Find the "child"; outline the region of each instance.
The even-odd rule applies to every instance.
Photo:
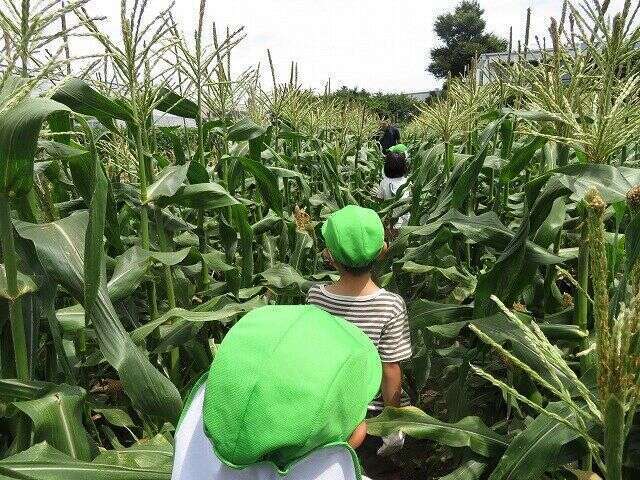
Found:
[[[377,347],[383,366],[381,396],[370,405],[369,410],[378,411],[385,406],[407,406],[410,399],[402,392],[401,385],[402,376],[400,362],[411,357],[410,333],[405,303],[402,297],[378,287],[371,278],[371,267],[385,249],[383,225],[379,217],[373,210],[351,205],[333,213],[321,228],[331,262],[340,274],[340,279],[333,284],[312,286],[309,291],[307,301],[320,307],[332,314],[341,316],[361,329]],[[381,455],[402,447],[402,437],[386,438],[384,444],[380,445],[381,439],[369,437],[360,452],[365,472],[371,476],[376,471],[393,469],[391,464],[375,457],[377,450]]]
[[[407,147],[401,144],[394,147],[386,154],[383,171],[383,177],[376,192],[378,197],[384,200],[388,200],[395,199],[400,188],[407,183],[407,177],[408,169],[406,153]],[[402,208],[397,208],[393,215],[398,217],[397,221],[393,224],[393,228],[398,229],[404,226],[408,225],[410,214],[408,213],[402,214]],[[402,198],[405,199],[410,197],[409,189],[407,184],[402,193]]]
[[[243,317],[228,333],[220,345],[209,372],[200,379],[190,394],[176,431],[172,480],[355,480],[360,478],[360,467],[354,450],[366,437],[365,417],[368,405],[380,388],[381,366],[375,346],[357,327],[314,306],[267,306],[252,311]]]

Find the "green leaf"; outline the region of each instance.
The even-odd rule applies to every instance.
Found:
[[[154,470],[161,470],[171,471],[173,460],[173,447],[163,435],[159,434],[150,439],[142,439],[132,446],[128,448],[120,448],[116,450],[108,450],[103,452],[95,459],[93,463],[99,463],[135,469],[144,468]]]
[[[408,407],[400,408],[386,407],[382,414],[367,421],[368,432],[374,435],[383,436],[400,431],[414,438],[429,440],[452,447],[467,447],[477,454],[487,457],[491,457],[501,454],[508,446],[508,441],[501,435],[491,430],[477,417],[467,417],[456,423],[446,423],[431,417],[416,407]]]
[[[5,265],[0,263],[0,297],[10,301],[14,301],[18,298],[26,294],[34,292],[37,290],[37,286],[33,280],[29,276],[25,275],[20,272],[17,272],[17,291],[15,296],[10,295],[7,284]]]
[[[268,286],[280,291],[287,291],[294,287],[298,293],[306,292],[315,283],[306,279],[298,272],[289,265],[280,263],[280,264],[266,270],[260,274],[264,279]]]
[[[76,460],[43,442],[36,445],[27,450],[13,456],[0,460],[0,468],[15,476],[14,478],[19,479],[21,474],[29,479],[46,480],[148,480],[170,480],[171,474],[171,468],[165,465],[155,468],[151,467],[128,467],[117,465],[117,459],[107,457],[102,460],[99,456],[95,462],[87,462]],[[142,455],[147,456],[149,454],[143,451]]]
[[[228,139],[231,141],[247,141],[255,139],[264,134],[266,130],[247,118],[243,118],[231,126],[228,131]]]
[[[230,195],[228,191],[218,184],[213,182],[189,185],[180,188],[172,197],[160,197],[155,201],[156,205],[163,207],[169,205],[176,205],[193,208],[201,208],[214,209],[232,206],[240,203],[236,198]]]
[[[173,419],[178,417],[181,407],[181,399],[175,386],[157,370],[149,362],[136,347],[122,325],[108,296],[106,282],[103,278],[95,296],[95,313],[92,319],[100,349],[106,360],[118,371],[125,390],[130,397],[135,407],[148,414]],[[33,224],[15,221],[16,229],[20,236],[33,242],[40,262],[51,277],[63,285],[78,301],[84,301],[84,278],[83,274],[85,233],[88,222],[88,213],[80,212],[58,221],[44,224]]]
[[[573,164],[556,170],[560,175],[560,182],[573,192],[572,199],[579,201],[583,199],[587,190],[592,187],[597,188],[604,201],[608,203],[614,203],[626,200],[626,193],[637,183],[640,170],[636,169],[616,167],[610,165],[598,164]]]
[[[298,172],[284,168],[276,167],[269,166],[268,169],[280,178],[292,178],[296,180],[299,184],[305,198],[309,198],[311,196],[311,192],[310,187],[305,176]]]
[[[450,474],[439,478],[438,480],[479,480],[484,472],[487,468],[487,464],[476,460],[469,460]]]
[[[24,400],[32,400],[43,396],[48,392],[58,387],[58,386],[52,383],[33,380],[27,381],[23,381],[15,379],[0,378],[0,400],[5,403]]]
[[[281,216],[283,212],[283,199],[278,186],[278,180],[276,175],[262,164],[246,157],[241,157],[237,160],[243,167],[246,170],[254,176],[259,191],[262,198],[263,202],[277,214]]]
[[[493,211],[474,216],[468,216],[452,209],[439,219],[412,231],[411,235],[432,236],[443,226],[449,226],[454,228],[467,238],[477,243],[489,246],[499,251],[505,250],[508,244],[512,242],[516,234],[505,227]],[[533,262],[543,265],[551,265],[563,262],[563,258],[550,253],[533,242],[526,240],[526,247],[527,255]]]
[[[516,436],[512,441],[489,478],[489,480],[536,480],[543,477],[544,472],[557,468],[561,449],[579,436],[575,431],[547,415],[541,414]],[[564,402],[556,402],[548,405],[546,409],[551,412],[572,423],[576,420],[575,410],[570,409]]]
[[[84,309],[81,304],[71,306],[56,310],[55,315],[63,331],[68,332],[78,332],[83,330],[86,326]]]
[[[530,140],[530,141],[515,149],[509,162],[505,165],[500,173],[500,180],[503,182],[507,182],[512,180],[518,176],[529,164],[537,151],[545,145],[547,141],[546,137],[536,136]]]
[[[66,112],[70,110],[65,106],[48,98],[27,99],[0,115],[0,193],[12,196],[23,196],[32,188],[34,165],[34,157],[37,151],[38,139],[43,122],[50,116],[59,112]]]
[[[153,252],[134,246],[121,255],[117,257],[112,276],[107,285],[110,298],[114,302],[122,299],[133,293],[143,280],[150,269],[156,262],[163,265],[172,266],[182,262],[187,256],[191,249],[187,248],[174,252]]]
[[[112,425],[122,427],[135,427],[135,424],[131,418],[128,413],[123,410],[116,408],[92,408],[92,410],[102,415],[105,419],[108,422]]]
[[[161,197],[170,197],[174,195],[186,181],[190,164],[189,162],[182,165],[173,165],[165,167],[158,175],[154,183],[147,187],[147,198],[145,203],[152,202]]]
[[[188,99],[165,87],[160,87],[156,100],[155,109],[181,117],[194,119],[198,118],[198,107],[196,103]]]
[[[217,310],[211,311],[199,311],[187,310],[180,308],[173,308],[155,320],[151,321],[140,327],[131,333],[131,338],[137,343],[139,343],[161,325],[174,321],[179,321],[196,323],[219,322],[225,324],[235,319],[236,317],[265,304],[261,298],[242,303],[230,303]]]
[[[91,449],[88,436],[82,424],[82,415],[86,394],[82,388],[65,385],[61,385],[40,398],[29,400],[14,402],[14,406],[29,416],[33,423],[33,435],[36,442],[46,441],[55,448],[69,455],[74,459],[85,460],[91,460]]]
[[[94,117],[110,129],[115,130],[113,119],[119,119],[128,122],[133,122],[134,120],[131,109],[120,102],[117,102],[107,97],[93,88],[85,81],[75,78],[68,78],[61,84],[57,86],[52,98],[58,102],[65,105],[75,112]]]

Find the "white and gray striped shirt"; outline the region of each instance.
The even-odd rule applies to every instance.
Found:
[[[345,296],[329,292],[324,285],[313,285],[307,295],[307,303],[315,305],[332,314],[343,318],[357,326],[369,337],[378,350],[382,362],[387,363],[399,362],[410,358],[412,354],[410,336],[410,330],[405,303],[401,296],[382,289],[373,294],[364,296]],[[380,399],[376,399],[369,408],[380,409],[384,406]],[[403,391],[401,405],[405,406],[409,404],[409,397]]]

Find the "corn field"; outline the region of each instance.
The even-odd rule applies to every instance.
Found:
[[[382,202],[371,194],[381,175],[383,158],[375,138],[380,119],[364,107],[302,88],[296,63],[282,76],[272,62],[243,71],[232,70],[233,51],[243,40],[244,30],[220,32],[205,20],[206,0],[201,0],[195,34],[179,30],[173,5],[151,15],[145,2],[121,0],[118,37],[107,36],[92,1],[1,0],[0,25],[4,33],[0,81],[0,479],[170,479],[173,435],[185,395],[209,366],[225,333],[243,314],[262,305],[303,303],[310,285],[337,278],[322,257],[321,223],[331,212],[351,203],[375,209],[387,225],[400,213],[411,215],[374,271],[380,285],[403,296],[409,308],[414,356],[404,367],[404,385],[415,407],[387,408],[367,424],[373,436],[403,431],[411,440],[394,459],[409,477],[449,480],[631,479],[640,477],[640,257],[640,2],[627,0],[618,12],[605,0],[567,0],[549,22],[549,44],[528,34],[510,43],[510,61],[493,65],[489,82],[479,82],[475,60],[464,77],[448,79],[446,94],[423,107],[403,133],[411,155],[410,195]],[[99,45],[91,55],[73,56],[72,41],[81,36]],[[526,61],[529,49],[542,51],[540,62]],[[180,120],[167,127],[161,119],[167,115]]]

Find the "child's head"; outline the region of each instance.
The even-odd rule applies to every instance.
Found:
[[[400,178],[406,176],[408,169],[406,157],[405,153],[395,152],[390,151],[385,155],[384,168],[384,175],[388,178]]]
[[[241,467],[267,460],[284,470],[296,460],[325,445],[348,442],[353,447],[357,446],[356,437],[363,437],[363,424],[368,404],[376,395],[381,383],[381,363],[375,346],[357,327],[314,306],[268,306],[253,310],[242,318],[228,333],[219,348],[208,375],[203,410],[204,428],[215,449],[217,456],[226,464]]]
[[[349,205],[331,214],[322,227],[322,234],[332,261],[341,274],[346,273],[357,276],[370,274],[373,265],[385,248],[384,235],[384,228],[380,219],[376,212],[372,210],[353,205]]]

